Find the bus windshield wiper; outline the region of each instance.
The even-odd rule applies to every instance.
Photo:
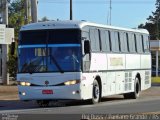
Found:
[[[41,59],[39,58],[34,59],[36,60],[30,61],[30,63],[28,65],[28,70],[31,75],[33,72],[36,72],[40,70],[41,66],[40,65]]]
[[[30,63],[29,62],[28,68],[28,72],[31,74],[36,71],[37,66],[33,65]]]
[[[32,67],[31,63],[26,63],[24,64],[23,65],[21,71],[22,72],[29,72],[31,75],[34,71],[33,70],[33,65]]]
[[[55,64],[57,68],[58,68],[61,73],[65,73],[64,72],[54,57],[55,56],[50,55],[50,56],[52,60]]]

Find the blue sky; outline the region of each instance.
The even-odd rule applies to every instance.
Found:
[[[155,10],[155,6],[156,0],[112,0],[112,17],[111,24],[114,26],[124,27],[133,28],[137,27],[139,24],[144,23],[146,22],[146,18],[153,13],[151,12]],[[98,23],[105,24],[109,24],[108,19],[107,21],[109,14],[109,6],[110,0],[72,0],[73,2],[73,19],[76,20],[85,20]],[[45,16],[51,20],[55,20],[57,19],[64,20],[68,20],[69,18],[69,1],[71,0],[37,0],[39,1],[38,6],[38,18],[40,19]]]

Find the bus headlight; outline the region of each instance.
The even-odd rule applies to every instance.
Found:
[[[32,84],[28,82],[18,82],[18,85],[25,86],[30,86]]]
[[[30,86],[32,84],[28,82],[27,81],[25,85],[28,86]]]
[[[71,80],[63,83],[65,84],[63,85],[72,85],[80,83],[80,80]]]

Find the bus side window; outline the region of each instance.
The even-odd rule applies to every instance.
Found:
[[[149,52],[149,40],[148,35],[143,35],[143,44],[144,48],[143,48],[145,53]]]
[[[120,32],[120,40],[121,52],[126,53],[128,52],[128,43],[126,33],[122,32]]]
[[[91,47],[92,51],[97,52],[101,51],[100,50],[99,38],[99,34],[98,29],[90,29],[90,33]]]
[[[85,54],[83,57],[83,69],[82,67],[83,71],[89,71],[90,67],[90,55],[89,54]],[[89,32],[83,31],[82,34],[82,38],[85,38],[86,40],[90,40],[89,37]]]
[[[111,31],[111,36],[112,50],[114,52],[119,52],[119,41],[118,32],[114,31]]]
[[[109,32],[106,30],[100,30],[100,35],[101,41],[102,51],[105,52],[109,52],[110,50],[110,45],[109,36]]]
[[[131,53],[135,53],[136,51],[136,46],[134,34],[130,33],[128,33],[128,40],[129,46],[129,50]]]
[[[142,42],[142,36],[141,38],[140,34],[136,34],[136,38],[137,48],[137,52],[139,53],[143,53]]]

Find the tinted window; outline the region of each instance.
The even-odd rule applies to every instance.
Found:
[[[110,52],[110,43],[109,36],[109,32],[104,30],[100,30],[100,35],[102,47],[102,51],[108,52],[109,50]]]
[[[91,29],[90,31],[90,35],[91,45],[92,51],[100,51],[99,37],[99,34],[98,30],[95,29]]]
[[[148,35],[143,35],[143,40],[144,52],[149,52],[149,42]]]
[[[41,31],[43,30],[39,31],[41,30],[38,30],[34,31],[21,31],[20,34],[20,42],[19,40],[20,44],[45,44],[46,43],[47,35],[47,31],[46,30],[44,31],[45,30]]]
[[[119,52],[119,41],[118,32],[116,32],[112,31],[111,33],[111,37],[112,51],[115,52]]]
[[[89,54],[85,54],[83,57],[83,71],[89,71],[90,67],[90,55]],[[89,32],[84,32],[83,30],[82,35],[83,38],[84,36],[86,40],[89,40]],[[84,46],[84,45],[83,44],[83,46]]]
[[[136,34],[136,41],[137,45],[136,43],[137,47],[137,51],[138,53],[142,53],[143,52],[142,43],[142,37],[138,34]]]
[[[45,47],[32,47],[20,48],[19,51],[19,57],[18,68],[20,73],[26,73],[30,72],[30,73],[49,72],[69,72],[80,71],[81,67],[81,50],[79,46],[69,47],[71,46],[66,47],[68,46],[63,47],[61,46],[52,46],[47,48]]]
[[[20,44],[28,45],[31,44],[46,44],[47,42],[52,44],[56,44],[71,43],[80,43],[80,30],[74,29],[64,29],[66,30],[62,29],[64,30],[42,30],[26,31],[21,31],[20,34]]]
[[[120,34],[120,41],[121,51],[124,52],[128,52],[128,42],[126,33],[122,32]]]
[[[56,44],[57,42],[57,44],[64,43],[70,43],[68,44],[76,43],[80,43],[80,30],[72,29],[68,30],[53,30],[49,31],[49,36],[48,43],[52,43]]]
[[[129,40],[128,38],[129,47],[129,51],[132,52],[136,52],[136,47],[135,38],[134,34],[130,33],[128,35]]]

